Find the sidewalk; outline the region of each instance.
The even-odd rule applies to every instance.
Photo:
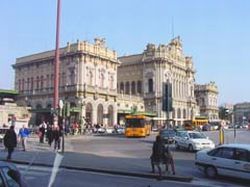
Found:
[[[119,175],[134,176],[148,178],[156,178],[158,175],[150,173],[151,169],[149,164],[149,160],[144,160],[137,158],[123,158],[107,156],[98,156],[93,154],[83,153],[78,153],[74,152],[73,147],[70,140],[80,138],[87,138],[83,136],[73,136],[69,137],[66,137],[65,146],[66,149],[64,155],[60,168],[90,171],[107,173]],[[21,151],[21,148],[17,148],[13,154],[12,162],[20,164],[27,164],[32,165],[52,167],[57,153],[53,152],[53,147],[48,147],[47,143],[41,144],[38,142],[38,138],[34,137],[28,139],[29,149],[25,152]],[[192,177],[186,176],[180,176],[177,171],[177,175],[171,175],[165,174],[163,178],[169,180],[174,180],[186,182],[190,182],[192,179]],[[0,160],[5,160],[7,153],[2,151],[4,149],[1,149]]]

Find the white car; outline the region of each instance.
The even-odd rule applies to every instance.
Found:
[[[246,179],[250,179],[250,145],[248,144],[225,144],[211,150],[203,150],[196,153],[195,163],[197,167],[205,173],[205,175],[211,178],[218,176],[216,175],[221,175],[241,178]]]
[[[177,131],[174,140],[175,138],[175,143],[176,149],[183,148],[187,149],[190,151],[195,151],[204,149],[209,148],[214,148],[215,146],[214,142],[207,137],[202,133],[197,131]]]

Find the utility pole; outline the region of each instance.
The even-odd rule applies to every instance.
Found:
[[[61,128],[59,128],[62,133],[62,153],[64,153],[64,131],[63,124],[59,124],[59,113],[60,113],[58,109],[59,109],[59,78],[60,56],[59,46],[60,26],[60,22],[61,4],[61,0],[57,0],[57,11],[56,30],[56,47],[55,52],[54,71],[54,95],[53,106],[57,113],[54,112],[53,114],[54,120],[54,124],[55,126],[59,126]],[[61,111],[63,109],[61,108],[60,108]]]
[[[59,106],[59,67],[60,63],[59,54],[59,43],[60,25],[60,17],[61,1],[59,0],[57,0],[57,13],[56,30],[56,46],[55,53],[54,70],[54,97],[53,104],[54,110],[57,110]],[[54,125],[58,125],[58,113],[57,115],[54,111]]]

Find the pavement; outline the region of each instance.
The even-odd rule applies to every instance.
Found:
[[[74,147],[71,142],[80,139],[84,139],[88,140],[88,136],[85,135],[81,136],[71,136],[65,137],[65,151],[63,154],[59,152],[55,152],[53,148],[46,143],[39,143],[38,137],[34,136],[29,137],[27,143],[28,147],[26,152],[22,151],[21,145],[18,145],[13,154],[11,162],[18,164],[24,164],[29,165],[29,167],[35,166],[54,167],[59,161],[59,168],[62,168],[75,170],[90,171],[94,172],[107,173],[115,175],[133,176],[145,178],[158,178],[157,174],[150,173],[151,169],[150,167],[149,160],[145,160],[145,166],[139,165],[136,164],[140,158],[126,158],[126,159],[110,155],[101,156],[95,154],[85,153],[81,150],[74,150]],[[173,175],[165,173],[161,179],[168,180],[175,180],[181,182],[191,182],[193,178],[190,176],[185,176],[177,174]],[[0,145],[1,154],[0,155],[0,160],[6,161],[7,153],[3,146],[4,145]],[[64,157],[60,163],[59,155],[62,155]]]

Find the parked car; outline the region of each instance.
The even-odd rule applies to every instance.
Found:
[[[177,131],[174,140],[175,138],[175,143],[176,149],[184,148],[189,150],[190,151],[195,151],[204,149],[209,148],[214,148],[215,146],[214,142],[207,137],[202,133],[197,131]]]
[[[14,164],[7,162],[0,161],[0,182],[1,186],[8,187],[26,187],[27,185],[27,184],[24,178],[21,174],[20,172]]]
[[[159,134],[162,139],[165,145],[166,144],[170,144],[174,143],[174,138],[176,134],[176,132],[172,129],[164,129],[160,130]]]
[[[116,130],[117,133],[120,134],[125,134],[125,128],[123,127],[118,127]]]
[[[250,145],[248,144],[225,144],[211,150],[203,150],[196,153],[195,159],[195,163],[198,168],[205,173],[205,175],[211,178],[215,177],[218,175],[222,175],[242,178],[246,179],[250,179]]]

